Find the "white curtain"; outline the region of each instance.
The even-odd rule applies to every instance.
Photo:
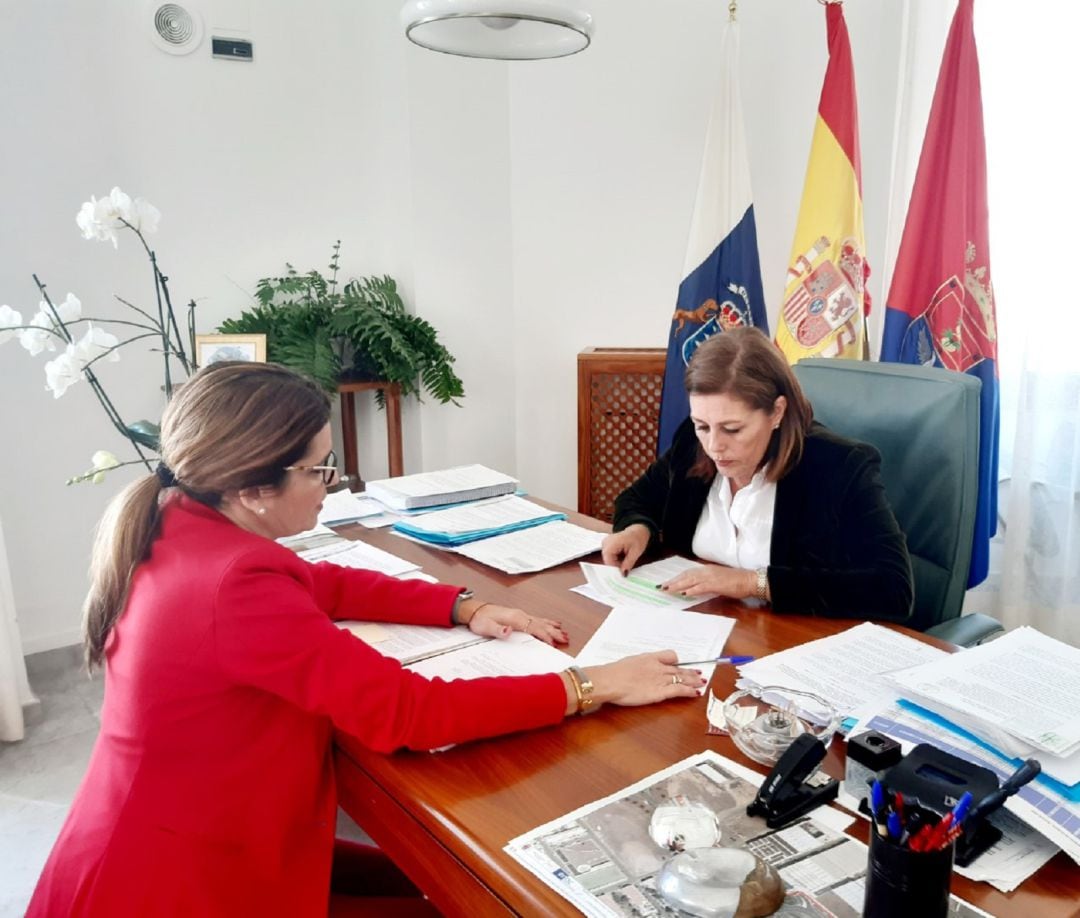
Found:
[[[1075,90],[1075,37],[1080,21],[1078,5],[1046,0],[1017,4],[975,0],[975,27],[979,53],[987,147],[992,276],[997,311],[1001,400],[1001,480],[999,532],[992,546],[990,578],[969,594],[965,609],[988,612],[1010,628],[1027,623],[1054,637],[1080,646],[1080,310],[1071,277],[1080,261],[1074,225],[1080,209],[1071,106]],[[902,49],[886,258],[890,272],[895,258],[946,34],[955,8],[955,0],[906,0],[906,36]]]
[[[2,525],[0,523],[0,741],[13,741],[22,739],[24,734],[22,706],[34,700],[28,682],[15,613],[15,608]]]

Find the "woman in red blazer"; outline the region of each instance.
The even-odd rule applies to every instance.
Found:
[[[336,796],[331,754],[331,730],[341,728],[377,750],[423,749],[555,723],[583,707],[579,673],[448,681],[422,679],[333,624],[335,619],[352,618],[448,626],[458,621],[489,637],[524,629],[549,642],[566,641],[559,623],[460,596],[461,587],[396,579],[328,564],[309,564],[273,540],[312,528],[334,473],[327,396],[310,381],[274,364],[222,363],[198,372],[174,395],[162,421],[160,467],[122,491],[104,516],[94,548],[90,589],[84,608],[88,663],[106,667],[101,729],[88,770],[31,901],[28,916],[326,916],[335,854]],[[675,666],[674,653],[646,654],[587,670],[595,703],[641,704],[699,693],[701,675]],[[425,913],[425,900],[381,898],[367,902],[367,914]],[[411,891],[400,877],[369,892]],[[351,914],[365,913],[364,904],[353,900]]]

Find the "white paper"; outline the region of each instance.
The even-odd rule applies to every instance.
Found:
[[[324,497],[322,508],[318,515],[318,523],[326,525],[342,524],[363,518],[373,516],[383,512],[381,505],[370,499],[357,496],[346,490],[329,493]]]
[[[396,623],[356,621],[337,621],[338,627],[349,631],[369,643],[382,654],[406,664],[473,645],[488,642],[487,638],[474,634],[464,625],[447,628]],[[369,635],[373,635],[377,640],[369,640]],[[369,630],[373,625],[377,629],[373,632]]]
[[[1037,749],[1067,757],[1080,749],[1080,650],[1027,627],[1021,627],[991,642],[893,676],[893,682],[908,693],[947,704],[952,709],[997,726]]]
[[[409,669],[427,678],[467,679],[491,676],[513,676],[536,675],[562,671],[574,664],[574,659],[567,654],[529,635],[519,632],[514,632],[506,639],[493,639],[411,664]],[[383,644],[377,648],[383,651]]]
[[[722,654],[724,645],[735,624],[734,619],[716,615],[680,610],[645,608],[638,606],[615,606],[576,657],[579,667],[609,663],[630,655],[661,650],[674,650],[679,660],[688,662],[712,659]],[[716,664],[695,663],[694,668],[701,670],[705,680],[711,679]]]
[[[533,527],[481,540],[456,547],[454,551],[479,562],[511,574],[519,574],[548,569],[573,559],[598,551],[605,535],[562,520],[558,520]]]
[[[458,534],[499,528],[551,516],[558,513],[517,496],[508,496],[497,500],[465,504],[440,510],[417,517],[410,517],[402,522],[411,529],[424,532]]]
[[[844,716],[861,705],[887,701],[896,697],[896,692],[883,678],[884,674],[948,655],[946,651],[872,623],[866,622],[835,635],[813,641],[764,657],[740,667],[739,687],[750,688],[773,685],[810,692],[824,698]]]
[[[345,567],[376,571],[393,577],[417,569],[418,565],[376,547],[360,541],[345,541],[343,547],[335,544],[322,548],[313,549],[299,553],[300,557],[311,562],[324,561]]]
[[[515,490],[518,484],[517,479],[477,464],[368,482],[366,487],[372,496],[392,507],[405,506],[411,501],[446,497],[441,503],[450,503],[454,495],[481,497],[491,496],[490,492],[470,495],[469,492],[498,488],[501,493]]]
[[[313,529],[278,539],[279,544],[294,551],[299,552],[322,545],[345,541],[331,529],[319,522]]]
[[[601,564],[594,564],[582,562],[580,566],[588,585],[604,604],[613,606],[630,604],[658,608],[685,609],[703,602],[713,596],[687,597],[680,594],[669,593],[657,589],[653,582],[623,576],[617,567]]]

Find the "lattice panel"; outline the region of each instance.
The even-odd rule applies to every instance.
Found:
[[[591,516],[611,522],[615,498],[644,472],[655,458],[663,377],[653,373],[624,373],[600,373],[592,376],[590,382],[589,467]]]

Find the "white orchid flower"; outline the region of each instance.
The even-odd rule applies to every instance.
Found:
[[[0,345],[8,340],[17,337],[19,333],[13,329],[23,324],[21,313],[4,304],[0,306]]]
[[[59,399],[67,390],[70,386],[78,382],[82,376],[82,366],[74,345],[69,344],[63,353],[45,364],[47,387],[54,393],[54,398]]]
[[[80,362],[80,368],[84,367],[96,358],[108,352],[108,356],[102,359],[112,362],[117,362],[120,358],[119,351],[115,349],[119,343],[119,339],[114,335],[102,329],[91,324],[84,335],[74,346],[73,353]]]
[[[81,316],[81,302],[73,293],[69,292],[63,302],[56,306],[56,311],[59,316],[60,320],[66,324],[78,320]],[[43,314],[47,308],[47,303],[42,302],[39,307]]]
[[[107,450],[97,450],[92,457],[92,470],[94,473],[90,479],[92,483],[98,484],[105,480],[105,473],[109,470],[120,466],[120,462],[116,456]]]
[[[135,229],[145,233],[150,232],[156,232],[162,215],[159,210],[143,198],[139,197],[134,201],[132,217],[129,221]]]
[[[90,201],[84,203],[76,217],[76,221],[83,233],[84,238],[111,241],[116,248],[118,244],[117,232],[126,223],[141,232],[155,232],[161,216],[159,211],[143,198],[132,199],[118,187],[114,187],[107,198],[97,199],[92,196]]]
[[[117,218],[111,202],[108,198],[96,199],[92,196],[90,201],[84,203],[76,217],[76,221],[82,231],[84,238],[112,242],[115,248],[119,245],[116,230],[123,226]]]
[[[28,324],[35,327],[24,329],[18,333],[20,342],[25,349],[32,355],[36,355],[46,350],[55,352],[56,348],[55,339],[56,335],[48,330],[54,326],[51,316],[42,309],[35,314]]]

